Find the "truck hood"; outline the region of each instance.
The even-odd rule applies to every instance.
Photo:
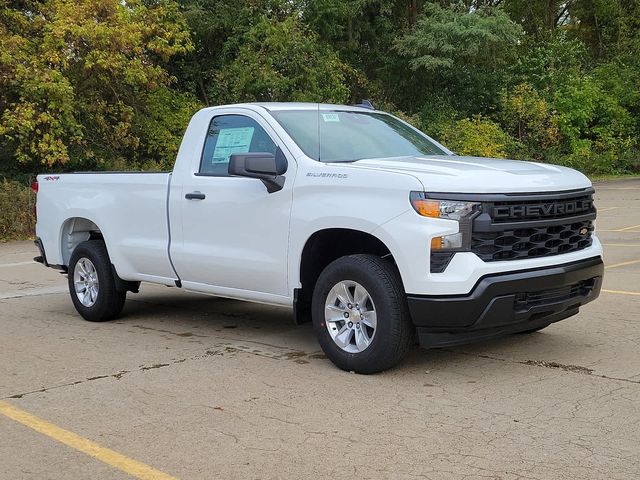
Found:
[[[432,192],[471,193],[504,193],[558,191],[585,188],[591,186],[589,179],[579,172],[569,168],[554,165],[523,161],[475,157],[449,156],[416,156],[358,160],[348,165],[355,167],[407,173],[413,175],[423,184],[425,191]]]

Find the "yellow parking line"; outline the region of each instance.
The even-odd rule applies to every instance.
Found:
[[[151,480],[177,480],[171,476],[142,463],[132,459],[73,433],[43,420],[6,402],[0,401],[0,414],[9,418],[42,434],[101,461],[138,479]]]
[[[615,290],[602,289],[602,292],[617,294],[629,295],[634,296],[640,296],[640,292],[623,291]]]
[[[640,224],[632,226],[622,228],[615,231],[625,231],[632,230],[638,228],[640,228]]]
[[[635,260],[623,262],[615,264],[605,266],[605,269],[610,269],[619,267],[629,265],[640,263],[640,258],[639,260]]]

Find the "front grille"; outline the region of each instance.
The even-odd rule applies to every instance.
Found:
[[[481,203],[481,210],[473,220],[471,244],[471,251],[487,262],[493,261],[516,260],[563,254],[583,249],[592,245],[593,222],[597,213],[593,201],[593,188],[579,191],[550,193],[535,195],[508,195],[478,196]]]
[[[525,228],[521,228],[492,232],[474,232],[472,236],[472,245],[471,250],[484,261],[513,260],[563,254],[589,247],[592,243],[593,222],[590,220],[566,224]]]
[[[595,278],[581,281],[572,285],[564,286],[559,288],[535,292],[521,293],[517,294],[515,298],[514,307],[516,311],[525,311],[533,307],[549,305],[555,303],[566,301],[574,298],[585,297],[589,295],[593,289],[595,284]]]
[[[460,227],[466,247],[485,262],[517,260],[565,254],[588,248],[593,242],[594,221],[596,217],[596,209],[593,202],[593,187],[579,190],[533,194],[477,194],[455,193],[433,193],[425,194],[429,199],[471,202],[479,204],[473,215],[467,218],[465,224],[461,220]],[[456,251],[449,252],[431,252],[431,274],[444,272]]]

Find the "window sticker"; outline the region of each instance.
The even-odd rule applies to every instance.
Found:
[[[220,130],[212,158],[212,163],[225,163],[229,161],[230,155],[237,153],[245,153],[249,152],[252,139],[254,132],[254,127],[241,127],[237,128],[225,128]]]
[[[340,122],[339,116],[338,113],[323,113],[322,115],[324,122]]]

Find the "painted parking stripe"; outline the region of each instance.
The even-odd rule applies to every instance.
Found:
[[[603,289],[600,291],[608,293],[619,294],[635,296],[640,296],[640,292],[624,291]]]
[[[37,263],[33,261],[25,261],[23,262],[18,262],[12,263],[0,264],[0,268],[7,267],[15,267],[19,266],[32,265]]]
[[[609,247],[626,247],[635,248],[640,247],[640,244],[628,244],[608,243],[604,243],[601,245]]]
[[[0,300],[42,295],[59,294],[68,292],[68,287],[55,286],[57,287],[46,287],[25,289],[6,292],[0,292]]]
[[[618,229],[617,231],[626,231],[633,230],[639,228],[640,228],[640,224],[636,225],[635,225]]]
[[[136,478],[146,480],[176,480],[176,478],[138,461],[132,459],[112,450],[39,418],[6,402],[0,401],[0,414],[11,419],[48,437],[66,445],[71,448],[86,454]]]
[[[615,264],[605,266],[605,269],[610,269],[624,266],[636,264],[640,263],[640,258],[639,260],[635,260],[617,263]]]

